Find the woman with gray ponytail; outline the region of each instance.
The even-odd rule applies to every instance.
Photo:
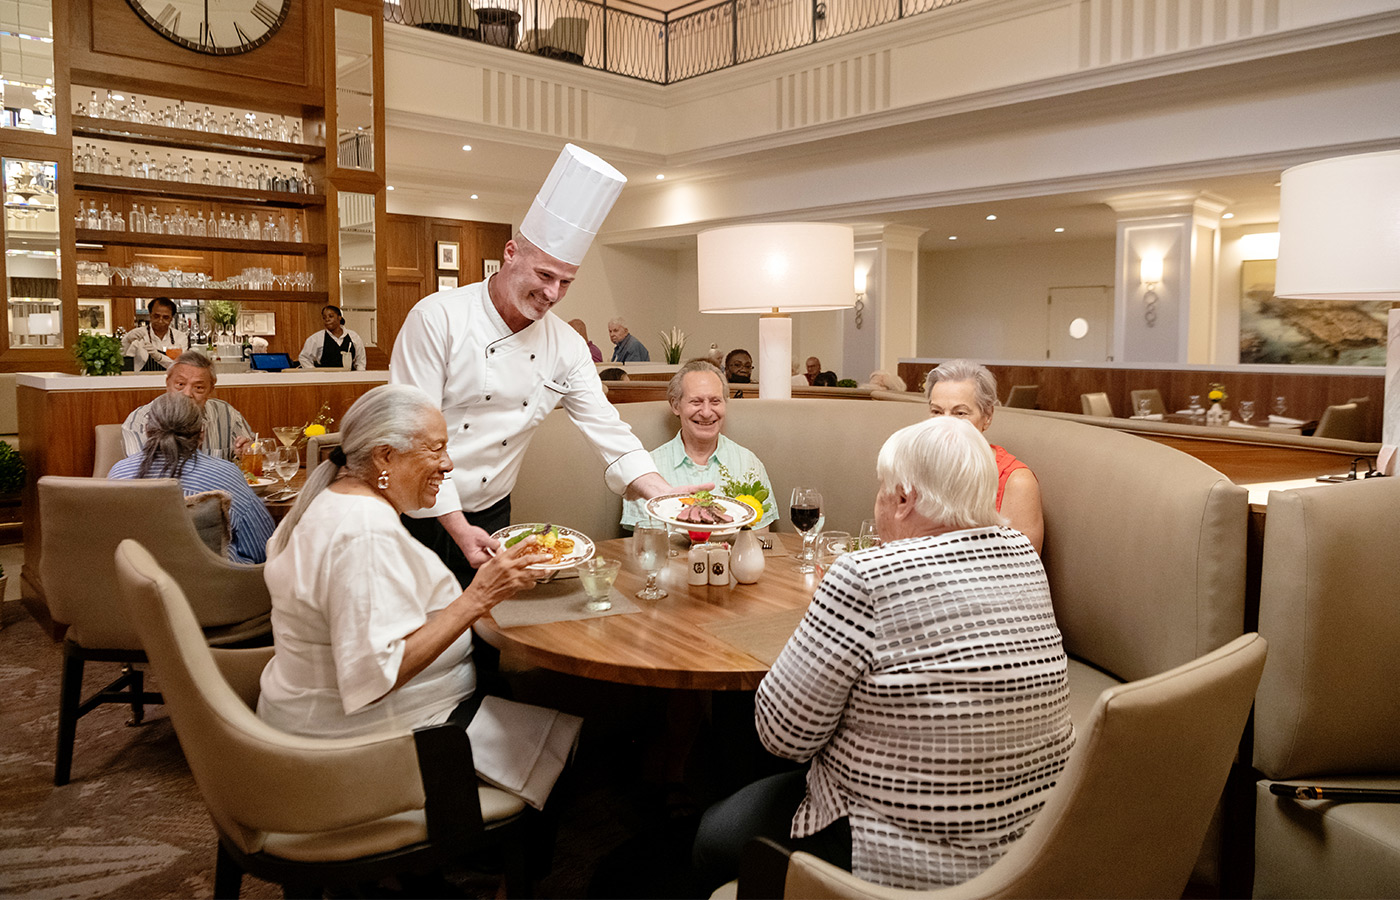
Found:
[[[529,540],[490,559],[465,591],[440,559],[410,535],[400,522],[402,512],[431,506],[450,469],[445,422],[440,412],[417,387],[386,384],[363,394],[342,418],[342,444],[309,477],[298,500],[269,543],[265,575],[271,596],[275,655],[262,673],[258,715],[282,731],[319,736],[344,736],[406,729],[469,718],[478,702],[470,625],[498,603],[535,583],[527,566],[548,560]]]
[[[114,465],[107,476],[111,479],[178,478],[185,496],[210,491],[222,491],[230,497],[229,517],[231,536],[228,548],[229,559],[237,562],[263,563],[268,539],[273,533],[274,523],[262,502],[249,487],[241,471],[231,462],[213,457],[201,449],[204,432],[204,413],[197,402],[182,393],[169,392],[150,402],[145,423],[145,443],[143,447]]]

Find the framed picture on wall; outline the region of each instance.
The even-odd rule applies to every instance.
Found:
[[[487,259],[483,261],[483,278],[488,278],[499,271],[501,266],[501,260]]]
[[[109,336],[113,334],[111,315],[111,301],[107,299],[97,299],[85,300],[79,299],[77,303],[77,309],[78,327],[80,331],[86,331]]]
[[[458,278],[455,276],[440,276],[437,277],[437,289],[440,291],[458,288]]]
[[[437,255],[437,265],[439,269],[455,271],[459,269],[459,244],[455,242],[438,241],[436,245]]]

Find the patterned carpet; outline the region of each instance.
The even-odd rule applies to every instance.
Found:
[[[128,728],[129,708],[104,704],[79,721],[71,783],[58,789],[52,783],[61,646],[48,639],[20,604],[14,600],[0,604],[0,827],[0,896],[10,900],[123,897],[174,898],[212,896],[215,835],[163,707],[149,707],[143,725]],[[533,670],[511,678],[519,700],[550,704],[585,716],[586,723],[570,789],[557,806],[560,819],[553,869],[536,888],[540,897],[651,897],[684,895],[674,876],[684,868],[694,824],[693,810],[667,806],[663,792],[640,779],[665,710],[660,693],[575,680]],[[720,739],[707,729],[692,757],[694,796],[707,802],[736,785],[742,740]],[[448,873],[448,896],[494,897],[497,883],[492,877],[464,871]],[[117,665],[89,663],[84,695],[116,676]],[[243,898],[281,897],[279,887],[250,877],[244,879]],[[0,556],[12,574],[20,569]]]

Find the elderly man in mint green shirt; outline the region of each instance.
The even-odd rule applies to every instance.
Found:
[[[717,491],[732,496],[738,485],[761,484],[767,495],[762,499],[763,514],[754,525],[755,529],[765,529],[778,518],[771,482],[762,463],[755,454],[724,436],[722,430],[726,412],[727,384],[720,369],[706,360],[694,360],[683,365],[670,381],[667,394],[672,411],[680,418],[680,430],[672,440],[652,450],[651,455],[661,475],[673,484],[697,484],[713,482]],[[648,516],[641,501],[625,501],[621,524],[629,530]]]

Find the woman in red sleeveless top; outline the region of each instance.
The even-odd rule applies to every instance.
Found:
[[[927,384],[927,396],[931,415],[950,415],[966,419],[984,433],[991,423],[997,397],[995,378],[987,368],[964,360],[952,360],[943,363],[929,373]],[[998,445],[991,445],[996,455],[998,473],[997,510],[1008,519],[1009,525],[1026,535],[1038,552],[1042,549],[1044,532],[1040,488],[1032,471],[1016,457]]]

